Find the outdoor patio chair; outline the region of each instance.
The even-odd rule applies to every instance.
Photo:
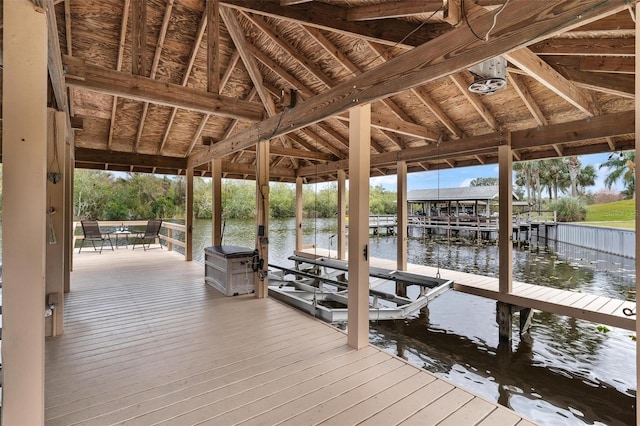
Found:
[[[86,241],[91,241],[94,251],[98,251],[96,244],[97,240],[101,243],[99,252],[101,253],[105,243],[105,241],[108,241],[113,251],[113,246],[110,237],[109,233],[102,233],[100,229],[97,221],[93,220],[82,220],[81,223],[83,231],[84,237],[80,246],[79,253],[80,253]]]
[[[132,249],[134,251],[136,244],[141,244],[144,250],[150,249],[150,245],[158,239],[159,241],[159,234],[162,223],[162,219],[158,220],[149,220],[144,233],[139,233],[134,236],[134,243]],[[162,249],[162,244],[159,243],[159,248]]]

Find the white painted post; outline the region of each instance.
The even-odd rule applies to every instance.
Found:
[[[369,245],[369,187],[370,165],[370,136],[371,114],[370,104],[355,107],[350,110],[349,139],[349,212],[350,221],[349,225],[348,270],[349,277],[348,290],[348,345],[357,349],[365,348],[368,344],[369,330],[369,258],[370,254]]]
[[[337,235],[337,259],[346,260],[346,243],[347,239],[346,234],[346,175],[345,170],[342,169],[337,171],[338,185],[338,212]]]
[[[222,232],[223,227],[222,214],[222,158],[211,160],[212,168],[212,243],[214,246],[218,246],[222,244]]]
[[[259,252],[259,255],[263,262],[263,267],[256,275],[254,280],[255,284],[255,294],[257,298],[264,298],[268,296],[268,280],[265,275],[268,269],[268,249],[269,189],[269,141],[261,141],[257,143],[256,156],[256,198],[257,206],[256,225],[257,229],[256,236],[256,246]]]
[[[2,423],[6,425],[26,424],[33,425],[44,425],[44,327],[45,271],[47,136],[47,27],[44,13],[27,0],[3,1],[4,26],[3,31],[3,135],[2,139],[3,175],[3,210],[2,214],[3,236],[3,319],[2,354],[3,380]]]

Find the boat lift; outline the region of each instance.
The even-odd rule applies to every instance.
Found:
[[[325,258],[312,259],[293,255],[289,259],[296,262],[295,269],[271,264],[268,265],[275,270],[269,273],[269,295],[277,299],[330,323],[347,321],[348,287],[348,264],[344,261]],[[403,319],[426,306],[432,300],[441,294],[453,288],[453,281],[404,272],[372,267],[369,274],[373,278],[370,282],[369,320],[386,320]],[[403,296],[376,289],[390,283],[394,284],[401,283],[409,287],[419,287],[415,298]]]

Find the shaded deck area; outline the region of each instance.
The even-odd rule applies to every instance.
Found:
[[[342,332],[270,298],[259,300],[251,296],[226,297],[203,282],[203,264],[184,261],[182,256],[162,250],[141,251],[119,250],[75,255],[71,292],[65,298],[65,334],[46,341],[46,424],[51,425],[86,424],[96,425],[117,424],[264,424],[437,424],[530,425],[521,416],[486,401],[372,346],[359,351],[349,348]]]

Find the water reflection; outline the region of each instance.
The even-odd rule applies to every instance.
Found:
[[[548,313],[536,312],[530,337],[520,339],[515,333],[512,348],[499,346],[494,301],[457,292],[448,292],[435,300],[426,308],[407,320],[372,323],[370,337],[372,343],[484,397],[509,407],[542,424],[634,424],[636,384],[635,343],[627,330],[612,329],[607,333],[599,332],[593,323]],[[633,260],[554,243],[547,247],[543,240],[530,247],[514,247],[514,278],[521,281],[635,301],[635,269]],[[409,262],[496,277],[498,269],[498,249],[495,243],[438,237],[424,238],[420,234],[409,239]],[[272,220],[270,224],[270,262],[289,266],[293,263],[287,260],[295,247],[295,220]],[[304,223],[304,243],[326,247],[337,242],[331,238],[336,232],[335,220],[309,220]],[[253,221],[226,221],[224,243],[253,247],[255,235]],[[396,237],[377,236],[370,239],[371,256],[393,259],[396,254]],[[208,221],[196,221],[194,229],[194,257],[202,256],[203,248],[210,245],[211,226]]]

